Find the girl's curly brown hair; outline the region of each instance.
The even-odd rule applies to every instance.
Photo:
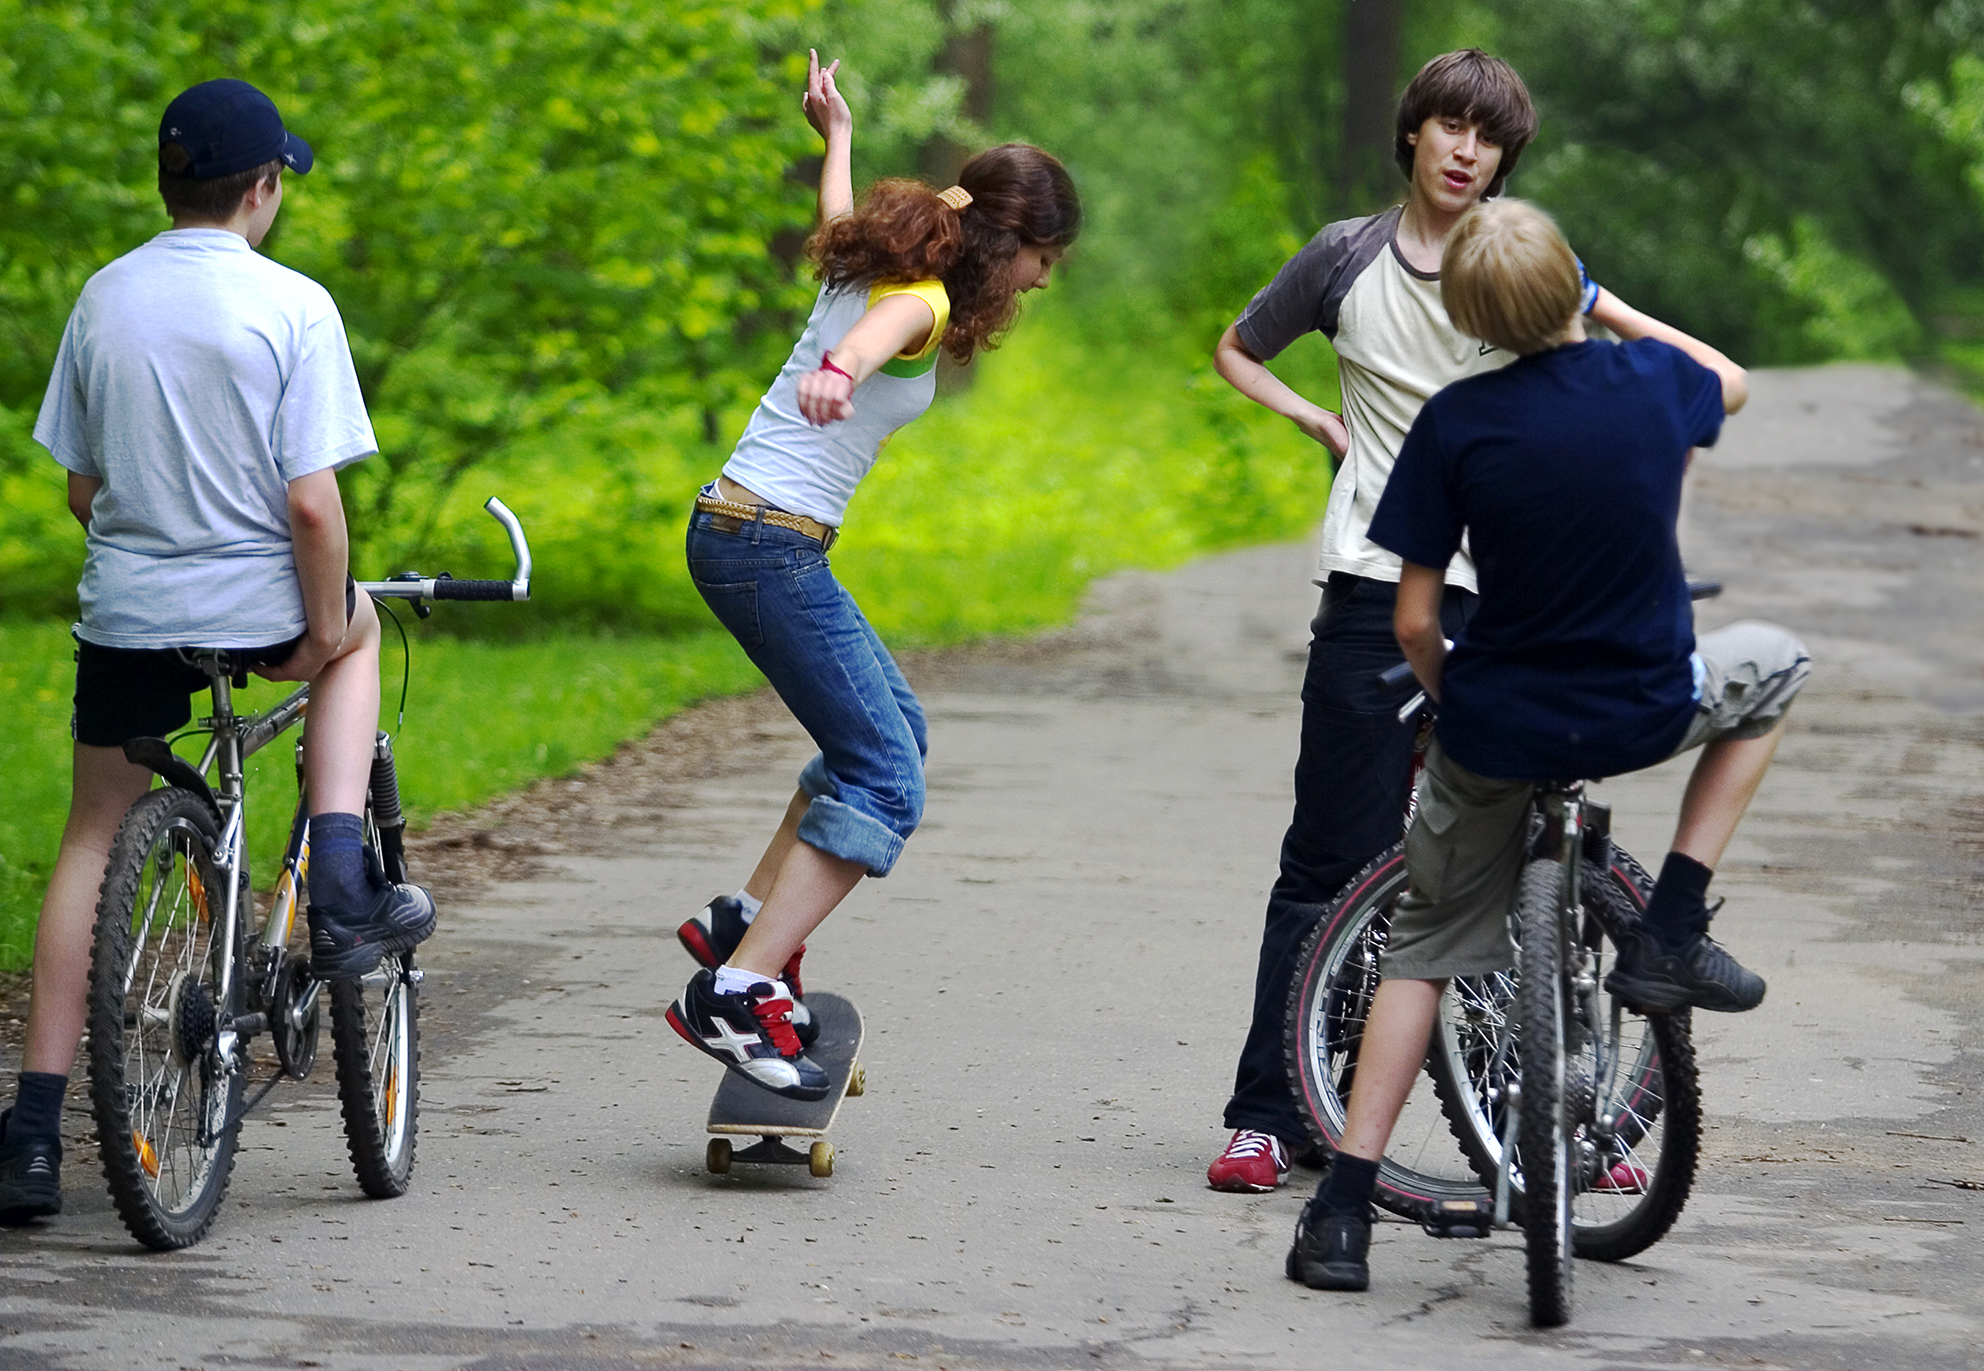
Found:
[[[1054,157],[1026,143],[1012,143],[986,150],[965,164],[957,183],[973,197],[964,211],[954,211],[929,185],[910,179],[879,180],[853,212],[819,228],[807,245],[820,281],[834,288],[861,281],[942,280],[950,300],[951,315],[942,346],[961,363],[981,349],[990,350],[1018,311],[1018,292],[1010,268],[1021,246],[1068,248],[1081,230],[1081,206],[1070,176]]]

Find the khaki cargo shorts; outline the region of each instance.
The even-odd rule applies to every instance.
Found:
[[[1490,973],[1511,967],[1515,958],[1508,922],[1524,858],[1533,782],[1483,778],[1452,761],[1434,739],[1429,743],[1418,791],[1417,813],[1404,845],[1410,888],[1398,901],[1380,970],[1383,977],[1431,980]],[[1786,630],[1770,623],[1743,621],[1701,636],[1696,644],[1698,708],[1674,755],[1716,740],[1760,737],[1779,725],[1811,669],[1804,645]]]

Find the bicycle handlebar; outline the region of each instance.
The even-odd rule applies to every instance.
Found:
[[[483,506],[506,530],[516,564],[516,574],[512,580],[457,580],[444,573],[435,577],[424,577],[414,572],[403,572],[384,582],[357,582],[357,588],[377,598],[394,598],[415,601],[417,609],[422,600],[497,601],[526,601],[530,598],[531,555],[523,529],[516,517],[498,497],[491,496]]]

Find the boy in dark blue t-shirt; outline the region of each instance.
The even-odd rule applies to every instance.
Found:
[[[1337,1157],[1299,1223],[1287,1272],[1314,1288],[1365,1289],[1370,1205],[1378,1162],[1419,1068],[1447,978],[1500,971],[1515,960],[1506,924],[1520,870],[1534,781],[1601,777],[1644,768],[1697,745],[1704,750],[1685,791],[1677,833],[1640,930],[1624,933],[1608,991],[1647,1012],[1752,1009],[1765,986],[1708,937],[1707,883],[1774,754],[1784,713],[1810,671],[1803,645],[1776,625],[1743,622],[1696,639],[1675,531],[1682,481],[1693,448],[1709,445],[1747,396],[1744,371],[1710,346],[1636,313],[1632,340],[1617,346],[1585,339],[1578,263],[1547,214],[1506,200],[1478,207],[1450,235],[1440,268],[1443,304],[1461,331],[1520,356],[1510,367],[1450,384],[1425,405],[1404,442],[1369,536],[1404,559],[1393,624],[1408,661],[1440,710],[1405,851],[1411,887],[1396,907]],[[1445,566],[1466,536],[1480,578],[1478,611],[1449,652],[1438,619]]]

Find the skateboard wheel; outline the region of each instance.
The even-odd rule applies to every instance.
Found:
[[[831,1177],[834,1169],[834,1149],[829,1142],[822,1140],[813,1143],[809,1151],[809,1170],[812,1176],[819,1178]]]
[[[866,1083],[865,1066],[857,1061],[852,1066],[845,1094],[849,1097],[864,1095]]]
[[[707,1170],[714,1174],[727,1174],[730,1169],[732,1153],[732,1145],[728,1139],[719,1137],[711,1139],[707,1146],[706,1159]]]

